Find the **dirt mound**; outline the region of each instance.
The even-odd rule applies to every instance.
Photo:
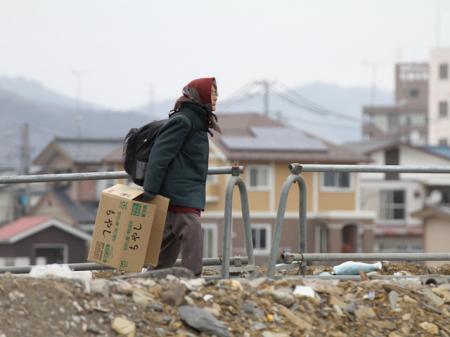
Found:
[[[331,336],[335,337],[354,336],[450,336],[450,285],[447,281],[436,284],[422,284],[420,279],[413,276],[408,278],[392,280],[346,281],[292,278],[273,280],[264,278],[220,280],[204,279],[180,279],[170,275],[159,279],[137,277],[118,279],[115,273],[103,273],[95,273],[96,278],[85,284],[77,281],[51,278],[36,278],[8,275],[0,276],[0,337],[81,336],[202,336],[252,336],[275,337],[298,336]],[[397,270],[424,271],[408,265],[390,265],[391,271]]]

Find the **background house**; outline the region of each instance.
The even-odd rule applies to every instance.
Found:
[[[0,266],[13,266],[58,263],[70,263],[85,262],[87,254],[87,244],[91,236],[77,229],[70,225],[47,216],[30,216],[20,218],[0,228]]]
[[[224,135],[215,135],[210,141],[210,166],[232,165],[235,161],[246,168],[242,176],[247,185],[255,255],[260,262],[266,260],[270,251],[273,231],[282,185],[290,173],[287,166],[290,162],[355,164],[367,161],[366,157],[318,138],[303,131],[289,127],[277,121],[256,113],[220,115],[220,124]],[[308,231],[308,250],[318,252],[371,252],[373,243],[373,213],[359,210],[359,174],[339,173],[302,173],[307,185]],[[224,196],[228,176],[210,176],[207,182],[207,207],[201,219],[205,230],[205,255],[210,256],[222,255],[222,251]],[[299,241],[299,227],[298,222],[299,194],[297,186],[293,186],[289,195],[282,235],[280,250],[298,251]],[[238,192],[233,199],[234,222],[232,248],[233,255],[244,255],[245,251],[240,202]]]
[[[404,173],[362,173],[360,177],[361,189],[361,209],[376,212],[376,238],[375,250],[382,252],[416,252],[429,251],[431,246],[424,243],[424,221],[413,214],[426,208],[428,204],[433,203],[437,205],[450,205],[450,174]],[[356,152],[370,156],[374,164],[385,165],[412,165],[419,166],[423,165],[448,166],[450,162],[450,150],[446,147],[424,146],[415,146],[391,140],[379,141],[369,141],[347,144],[348,148]],[[439,234],[429,227],[429,237]]]
[[[29,214],[34,215],[50,215],[88,232],[92,232],[101,191],[114,184],[117,180],[87,180],[83,181],[70,181],[48,183],[45,191],[38,202],[31,208]],[[77,138],[56,138],[47,145],[37,156],[33,163],[42,167],[42,172],[51,173],[90,172],[103,171],[111,171],[117,168],[103,159],[121,147],[123,139]]]

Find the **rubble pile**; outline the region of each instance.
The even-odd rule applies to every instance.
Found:
[[[0,276],[0,337],[51,336],[186,336],[216,336],[220,337],[239,336],[285,337],[290,336],[330,336],[334,337],[357,336],[435,336],[450,337],[450,285],[447,277],[420,278],[413,275],[391,279],[376,279],[359,281],[326,280],[315,278],[288,277],[272,280],[263,277],[255,278],[235,278],[228,280],[204,278],[181,278],[168,274],[154,278],[113,276],[109,278],[98,277],[86,282],[51,277],[39,278],[7,274]]]

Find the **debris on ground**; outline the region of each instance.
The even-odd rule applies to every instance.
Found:
[[[411,273],[412,269],[390,266],[392,274],[402,272],[412,276],[413,281],[399,277],[351,281],[347,280],[289,277],[271,280],[264,277],[223,279],[207,278],[185,278],[167,274],[163,277],[139,277],[135,275],[128,277],[116,273],[94,272],[88,286],[76,279],[48,277],[36,277],[6,274],[0,276],[0,337],[78,336],[122,336],[133,337],[154,336],[158,337],[173,336],[193,337],[198,336],[252,337],[323,336],[339,337],[362,336],[433,336],[450,337],[450,283],[445,275],[418,278]],[[315,273],[314,267],[308,267],[310,274]],[[436,282],[426,282],[433,277]],[[387,273],[383,266],[382,274]]]
[[[359,262],[351,261],[347,261],[343,263],[333,267],[332,270],[333,270],[333,274],[338,275],[359,275],[360,272],[368,273],[369,272],[380,270],[382,269],[382,263],[380,262],[372,263],[374,264]]]

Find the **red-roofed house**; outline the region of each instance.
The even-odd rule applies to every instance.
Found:
[[[87,246],[90,236],[84,232],[62,222],[48,216],[26,216],[18,219],[0,228],[0,266],[12,266],[57,263],[67,263],[86,262]]]

